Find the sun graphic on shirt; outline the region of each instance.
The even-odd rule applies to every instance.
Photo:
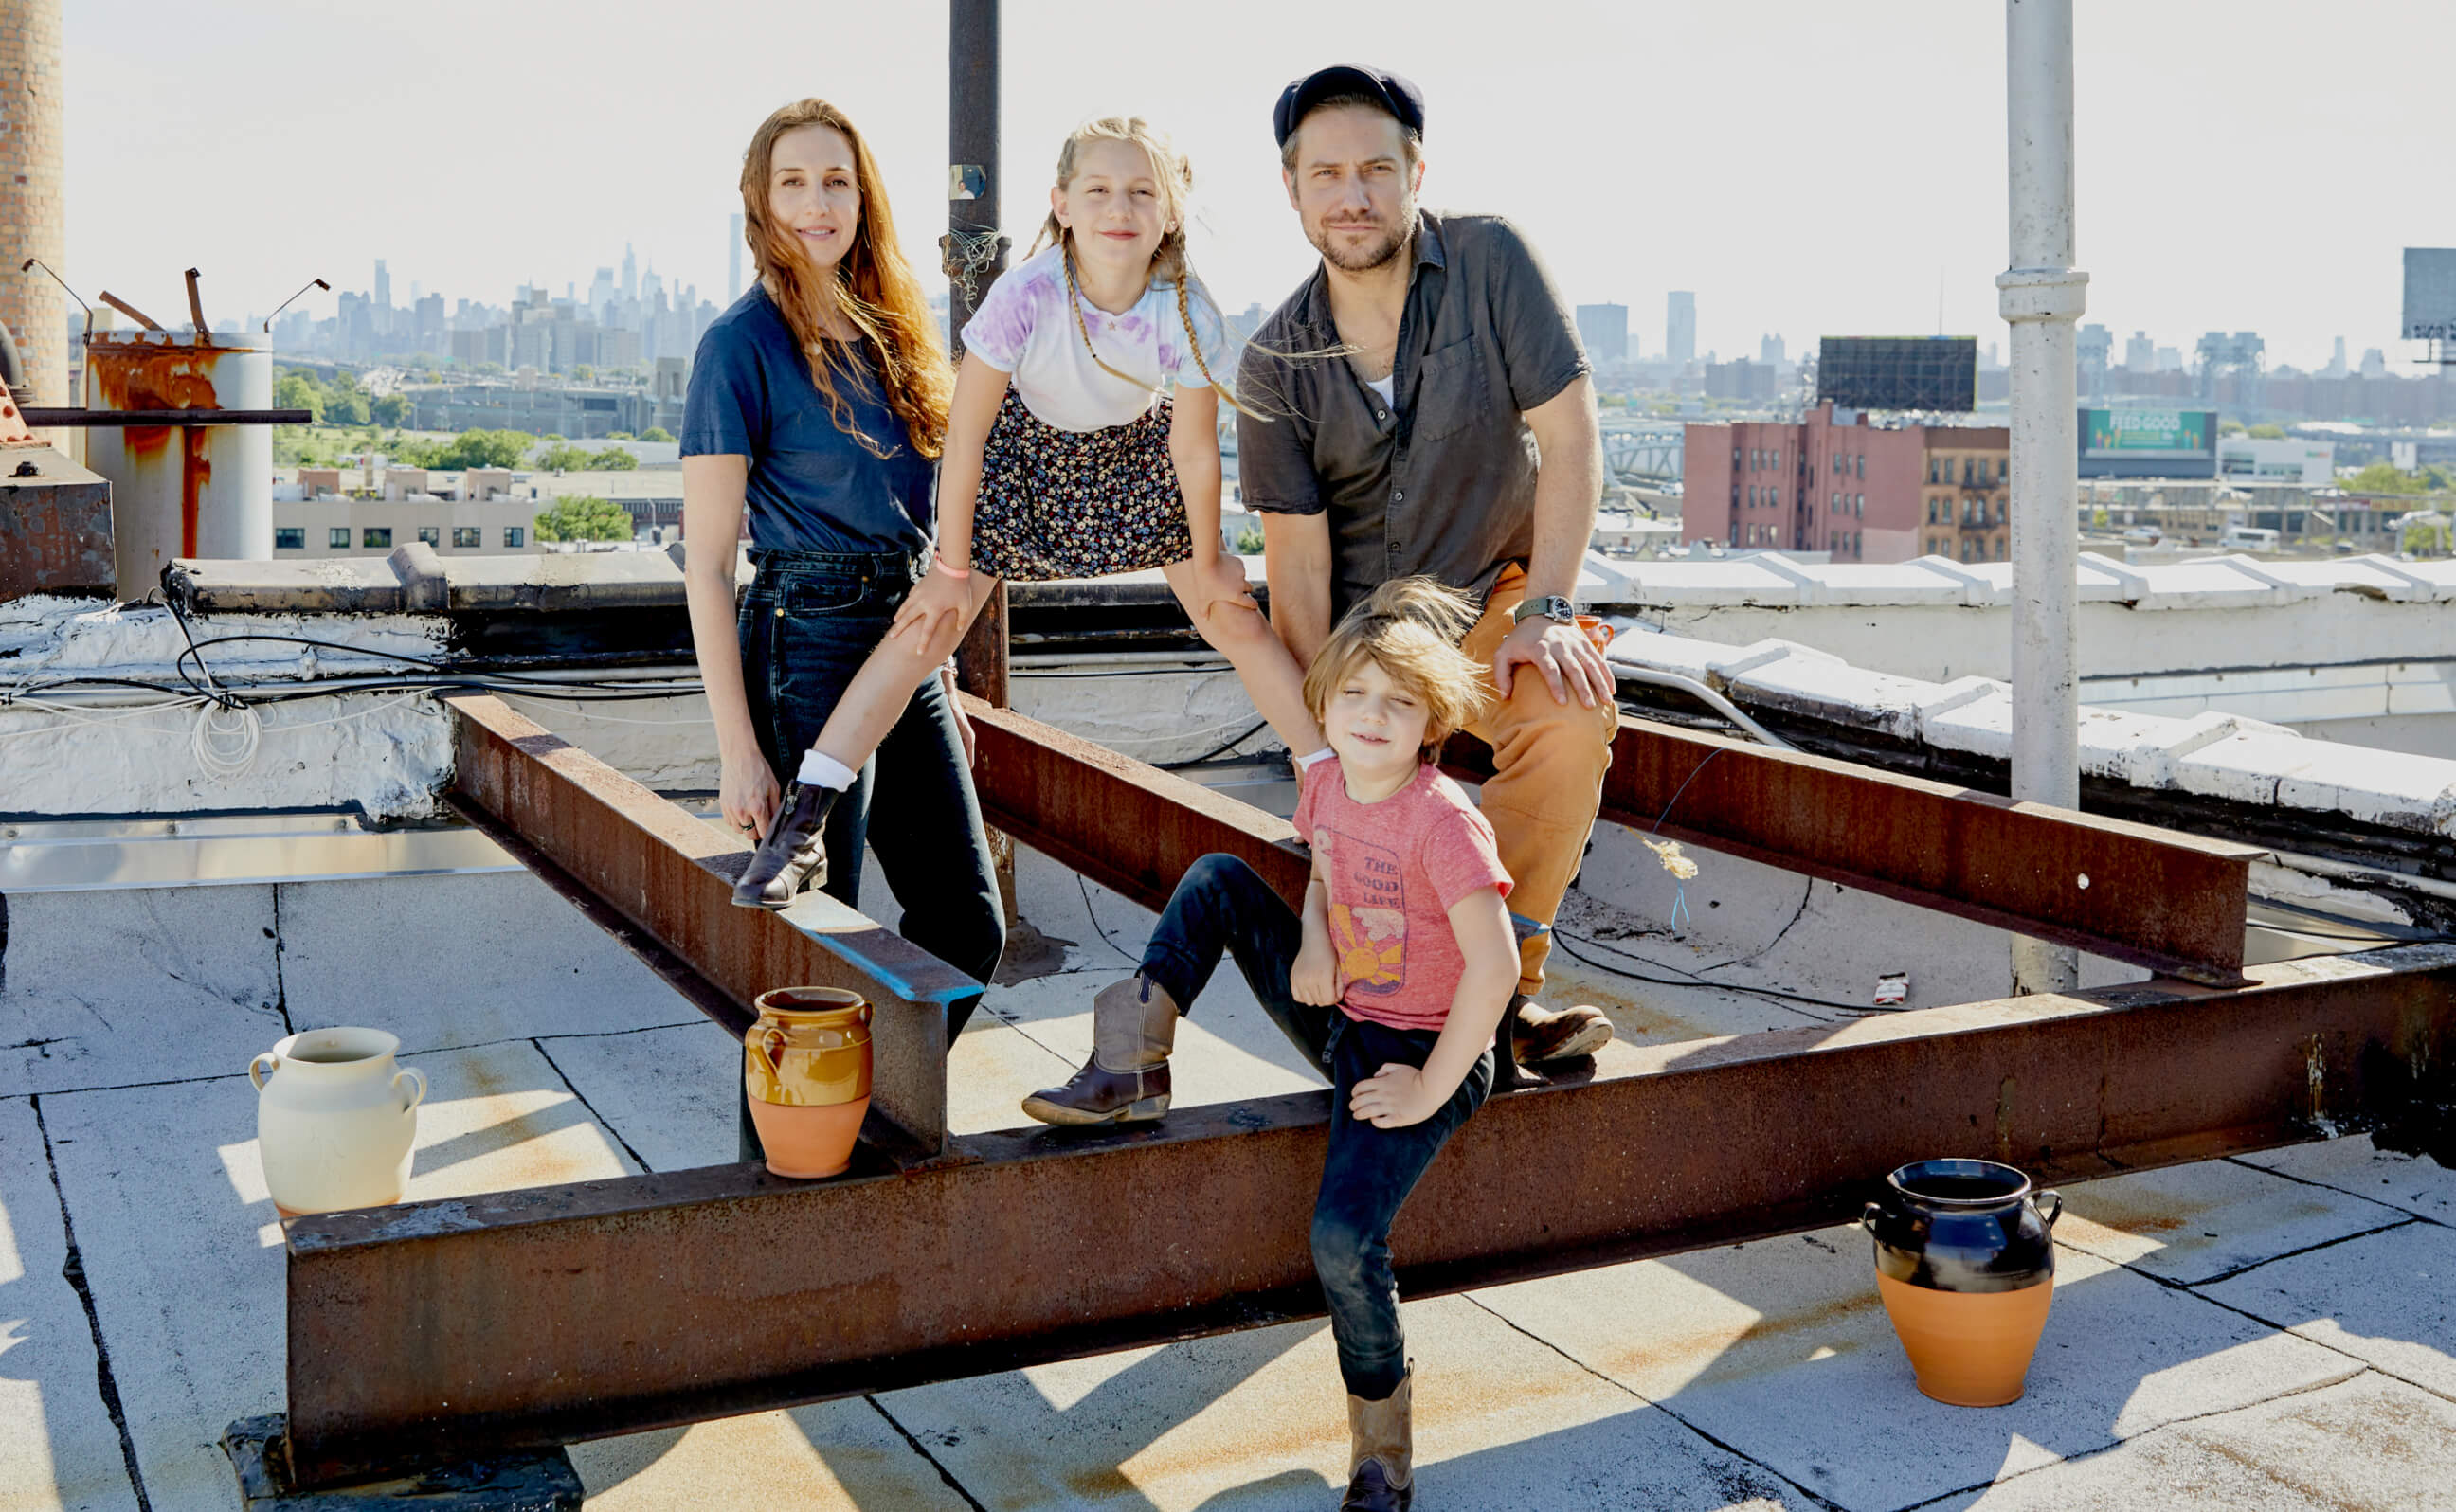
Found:
[[[1367,990],[1396,988],[1403,979],[1403,922],[1397,910],[1335,904],[1330,908],[1330,922],[1340,965],[1340,979],[1343,985]]]

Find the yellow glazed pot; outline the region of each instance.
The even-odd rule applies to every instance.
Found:
[[[870,1005],[856,993],[829,988],[797,986],[766,992],[755,1001],[760,1016],[746,1035],[746,1083],[751,1114],[772,1174],[803,1179],[833,1175],[846,1170],[870,1101],[871,1087]]]

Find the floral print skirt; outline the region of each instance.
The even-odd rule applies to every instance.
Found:
[[[1093,578],[1157,567],[1192,557],[1192,540],[1168,445],[1172,408],[1165,396],[1135,421],[1089,432],[1060,431],[1034,417],[1010,386],[986,443],[974,520],[971,564],[992,575],[1014,581]]]

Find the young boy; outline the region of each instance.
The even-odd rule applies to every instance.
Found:
[[[1095,1000],[1095,1054],[1070,1082],[1026,1098],[1023,1110],[1045,1123],[1080,1124],[1156,1118],[1168,1110],[1174,1029],[1227,950],[1280,1030],[1329,1074],[1335,1088],[1329,1147],[1310,1236],[1350,1401],[1351,1479],[1342,1508],[1406,1509],[1413,1500],[1409,1383],[1387,1239],[1398,1210],[1445,1140],[1484,1101],[1492,1084],[1492,1037],[1519,980],[1519,955],[1504,900],[1512,884],[1499,860],[1492,830],[1460,787],[1430,764],[1443,740],[1474,716],[1484,697],[1478,667],[1456,648],[1475,614],[1464,599],[1425,577],[1386,582],[1344,618],[1310,669],[1303,691],[1332,752],[1305,771],[1295,827],[1312,848],[1313,870],[1300,915],[1239,859],[1207,855],[1178,884],[1134,979],[1105,988]]]

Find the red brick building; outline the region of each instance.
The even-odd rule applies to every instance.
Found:
[[[1931,554],[1971,562],[2009,560],[2009,431],[2003,427],[1927,426],[1890,428],[1869,425],[1864,415],[1825,404],[1799,422],[1693,423],[1685,428],[1683,540],[1717,541],[1733,548],[1829,552],[1836,562],[1893,562]]]

